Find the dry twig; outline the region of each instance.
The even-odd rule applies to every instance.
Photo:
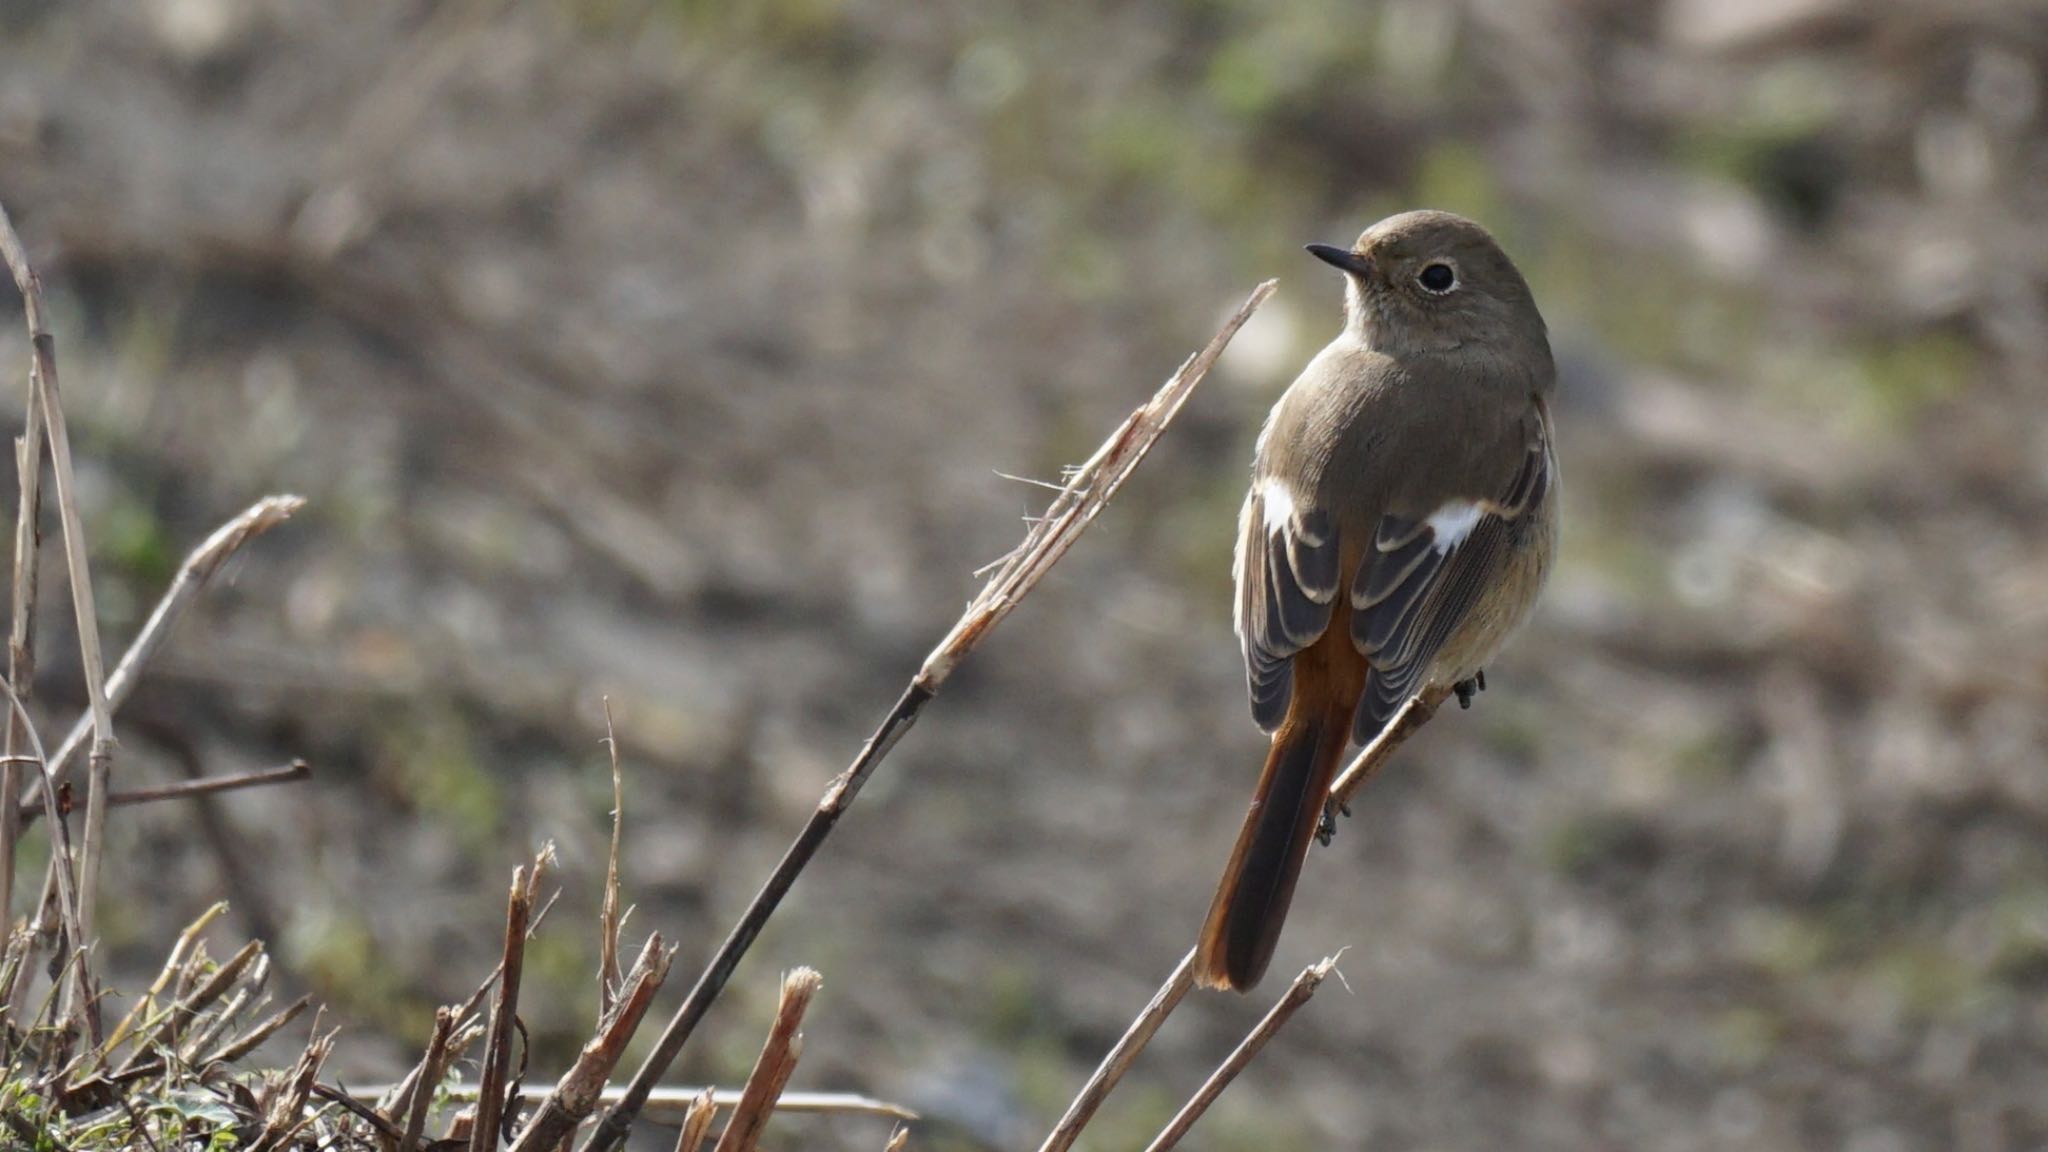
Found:
[[[77,915],[80,953],[89,954],[92,945],[99,859],[103,850],[106,790],[111,768],[113,738],[89,564],[77,503],[76,483],[56,364],[54,339],[46,323],[39,279],[4,208],[0,206],[0,255],[5,257],[22,298],[32,351],[30,380],[41,409],[50,454],[93,734],[85,823],[79,863]],[[95,1043],[99,1040],[97,1008],[88,964],[79,963],[66,985],[64,1016],[83,1020]]]
[[[517,1029],[516,1018],[528,925],[533,910],[542,863],[538,859],[530,872],[525,866],[515,870],[508,902],[502,965],[487,1029],[484,1061],[480,1075],[476,1122],[470,1139],[470,1152],[495,1152],[499,1145],[510,1064],[511,1036]]]
[[[868,1116],[910,1122],[921,1119],[919,1112],[902,1104],[856,1093],[785,1091],[776,1102],[775,1111],[796,1114]],[[698,1086],[678,1086],[658,1089],[648,1095],[643,1111],[646,1115],[679,1121],[684,1120],[698,1097],[710,1092],[715,1109],[729,1109],[739,1104],[741,1089]],[[455,1082],[442,1086],[442,1095],[452,1101],[473,1101],[478,1093],[474,1083]],[[616,1104],[624,1095],[624,1087],[607,1087],[600,1093],[598,1104],[605,1105]],[[385,1092],[405,1087],[405,1081],[397,1085],[383,1086]]]
[[[261,499],[224,524],[188,555],[172,582],[106,681],[109,706],[117,710],[132,691],[141,670],[161,647],[173,627],[208,582],[243,545],[286,521],[305,504],[304,498],[293,495],[275,495]],[[60,783],[76,754],[92,731],[89,717],[76,722],[50,762],[50,772]]]
[[[408,1097],[402,1103],[406,1120],[395,1152],[414,1152],[422,1136],[435,1088],[446,1072],[450,1041],[456,1025],[456,1016],[453,1010],[445,1007],[438,1010],[429,1043]]]
[[[776,1014],[768,1037],[714,1152],[754,1152],[761,1134],[800,1057],[802,1045],[800,1025],[808,1005],[822,981],[814,969],[800,967],[785,976]]]
[[[279,784],[300,782],[310,778],[310,767],[304,760],[296,760],[284,767],[203,778],[174,784],[115,791],[108,798],[109,807],[134,806]],[[24,826],[45,814],[45,803],[39,798],[19,807],[20,817]]]
[[[51,850],[43,906],[54,900],[56,906],[57,934],[69,953],[66,959],[67,972],[75,968],[74,962],[82,953],[82,937],[78,912],[78,896],[74,870],[75,853],[66,820],[51,821]],[[38,733],[26,712],[25,706],[11,684],[0,682],[0,690],[4,690],[12,715],[20,720],[32,754],[30,760],[40,771],[45,788],[53,790],[47,759]],[[66,975],[67,985],[84,977]],[[14,1010],[10,999],[9,1012]]]
[[[609,697],[604,700],[606,728],[605,741],[609,754],[614,804],[612,811],[612,826],[600,918],[600,958],[598,978],[600,995],[600,1021],[612,1015],[615,997],[621,989],[618,947],[621,922],[620,895],[620,859],[623,817],[623,783]]]
[[[706,1088],[691,1101],[676,1144],[676,1152],[697,1152],[707,1135],[716,1113],[713,1089]]]
[[[1427,723],[1450,693],[1448,686],[1429,689],[1409,699],[1373,742],[1361,750],[1333,784],[1330,790],[1330,801],[1335,808],[1348,814],[1349,800],[1361,786],[1384,765],[1401,746]]]
[[[1077,540],[1141,462],[1251,313],[1271,295],[1276,282],[1259,285],[1202,350],[1185,362],[1154,396],[1130,415],[1087,462],[1077,468],[1017,548],[1007,556],[921,668],[850,766],[832,781],[811,817],[719,948],[635,1074],[623,1098],[605,1114],[581,1152],[611,1152],[619,1146],[657,1081],[667,1071],[766,923],[873,771],[914,723],[957,666],[1014,609]]]
[[[309,1006],[311,997],[301,997],[250,1029],[241,1036],[207,1055],[198,1063],[202,1067],[214,1064],[231,1063],[245,1056],[289,1024]]]
[[[1146,1152],[1166,1152],[1180,1141],[1220,1095],[1297,1010],[1311,998],[1321,984],[1334,970],[1338,957],[1331,956],[1303,970],[1275,1005],[1195,1093],[1148,1148]]]
[[[1040,1152],[1064,1152],[1069,1149],[1142,1050],[1192,987],[1195,952],[1190,950],[1096,1069],[1040,1148]]]
[[[606,1082],[638,1028],[666,975],[674,953],[657,934],[648,939],[623,986],[623,998],[557,1085],[534,1113],[512,1147],[512,1152],[548,1152],[596,1109]]]
[[[38,586],[38,563],[40,544],[42,421],[39,393],[31,381],[27,393],[24,429],[14,442],[19,494],[12,577],[12,619],[9,637],[7,678],[24,698],[32,694],[34,674],[34,620]],[[22,786],[18,756],[23,746],[25,718],[18,718],[10,711],[4,737],[4,760],[0,760],[0,924],[12,924],[11,894],[15,873],[16,840],[20,831],[18,807]]]

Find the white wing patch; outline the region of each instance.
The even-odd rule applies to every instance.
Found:
[[[1433,534],[1432,547],[1437,554],[1443,555],[1464,541],[1477,526],[1487,510],[1480,502],[1452,501],[1440,506],[1426,521]]]
[[[1265,526],[1269,533],[1285,531],[1295,516],[1295,503],[1291,492],[1284,482],[1274,478],[1268,478],[1262,482],[1260,490]]]

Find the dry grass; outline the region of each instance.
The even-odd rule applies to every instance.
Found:
[[[25,432],[16,445],[21,488],[8,671],[9,720],[0,806],[0,892],[10,886],[20,830],[31,818],[49,819],[53,844],[44,900],[8,934],[0,961],[0,1116],[11,1140],[36,1148],[374,1149],[392,1152],[465,1144],[472,1152],[550,1152],[567,1146],[604,1106],[583,1147],[599,1152],[615,1147],[648,1108],[684,1108],[679,1149],[699,1148],[725,1113],[715,1152],[751,1152],[778,1110],[821,1110],[915,1119],[907,1108],[858,1096],[787,1092],[802,1050],[801,1019],[822,978],[803,967],[784,978],[780,1007],[752,1074],[738,1091],[655,1088],[767,921],[868,778],[958,667],[1064,556],[1149,452],[1238,329],[1274,288],[1262,284],[1220,331],[1055,489],[1056,495],[931,654],[851,765],[830,783],[811,818],[702,973],[627,1086],[611,1087],[616,1068],[667,979],[675,949],[651,934],[627,970],[620,963],[624,782],[610,735],[614,820],[599,923],[598,1020],[577,1059],[538,1101],[529,1097],[520,1005],[526,946],[554,901],[541,890],[554,858],[550,847],[513,873],[498,967],[465,1003],[437,1009],[423,1056],[398,1084],[359,1095],[322,1079],[338,1030],[316,1018],[307,1038],[282,1064],[254,1057],[303,1015],[308,1002],[270,1003],[271,963],[263,941],[248,941],[217,963],[204,940],[225,907],[213,906],[174,940],[160,974],[109,1032],[100,1018],[104,999],[94,975],[96,901],[111,809],[307,779],[307,765],[203,779],[172,787],[113,789],[113,717],[177,620],[228,558],[302,506],[296,497],[267,497],[233,519],[191,553],[112,675],[105,675],[57,374],[56,343],[46,324],[39,282],[11,222],[0,209],[0,246],[23,297],[33,353]],[[50,459],[86,685],[87,712],[51,754],[26,704],[34,673],[35,577],[43,450]],[[1185,962],[1046,1145],[1066,1148],[1185,990]],[[1328,963],[1304,976],[1176,1122],[1176,1138],[1309,993]],[[66,769],[87,748],[83,836],[74,839]],[[480,1042],[479,1081],[466,1087],[448,1077]],[[898,1127],[885,1138],[889,1149],[904,1147],[909,1131]]]

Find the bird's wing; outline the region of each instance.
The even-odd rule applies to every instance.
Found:
[[[1270,478],[1255,482],[1242,511],[1236,561],[1235,623],[1243,648],[1254,718],[1263,730],[1273,731],[1285,716],[1292,687],[1292,657],[1315,641],[1327,628],[1340,583],[1338,543],[1334,521],[1327,510],[1303,506],[1282,482]]]
[[[1354,739],[1368,743],[1421,686],[1437,653],[1500,576],[1513,543],[1526,518],[1539,508],[1554,478],[1554,458],[1548,441],[1547,422],[1539,416],[1531,422],[1523,459],[1505,490],[1490,497],[1447,499],[1421,517],[1383,516],[1372,549],[1360,564],[1350,592],[1352,641],[1369,661],[1368,683],[1354,719]]]

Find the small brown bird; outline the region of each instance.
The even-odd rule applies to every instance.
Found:
[[[1546,579],[1557,537],[1557,478],[1547,401],[1556,377],[1544,325],[1524,278],[1483,227],[1450,213],[1421,210],[1391,217],[1366,230],[1351,249],[1311,244],[1307,250],[1346,274],[1344,331],[1317,355],[1275,405],[1257,442],[1251,490],[1242,511],[1235,565],[1235,614],[1256,722],[1273,737],[1257,788],[1201,936],[1196,974],[1204,986],[1248,990],[1268,966],[1338,764],[1351,741],[1371,741],[1413,694],[1454,687],[1463,703],[1483,682],[1481,670],[1527,614]]]

